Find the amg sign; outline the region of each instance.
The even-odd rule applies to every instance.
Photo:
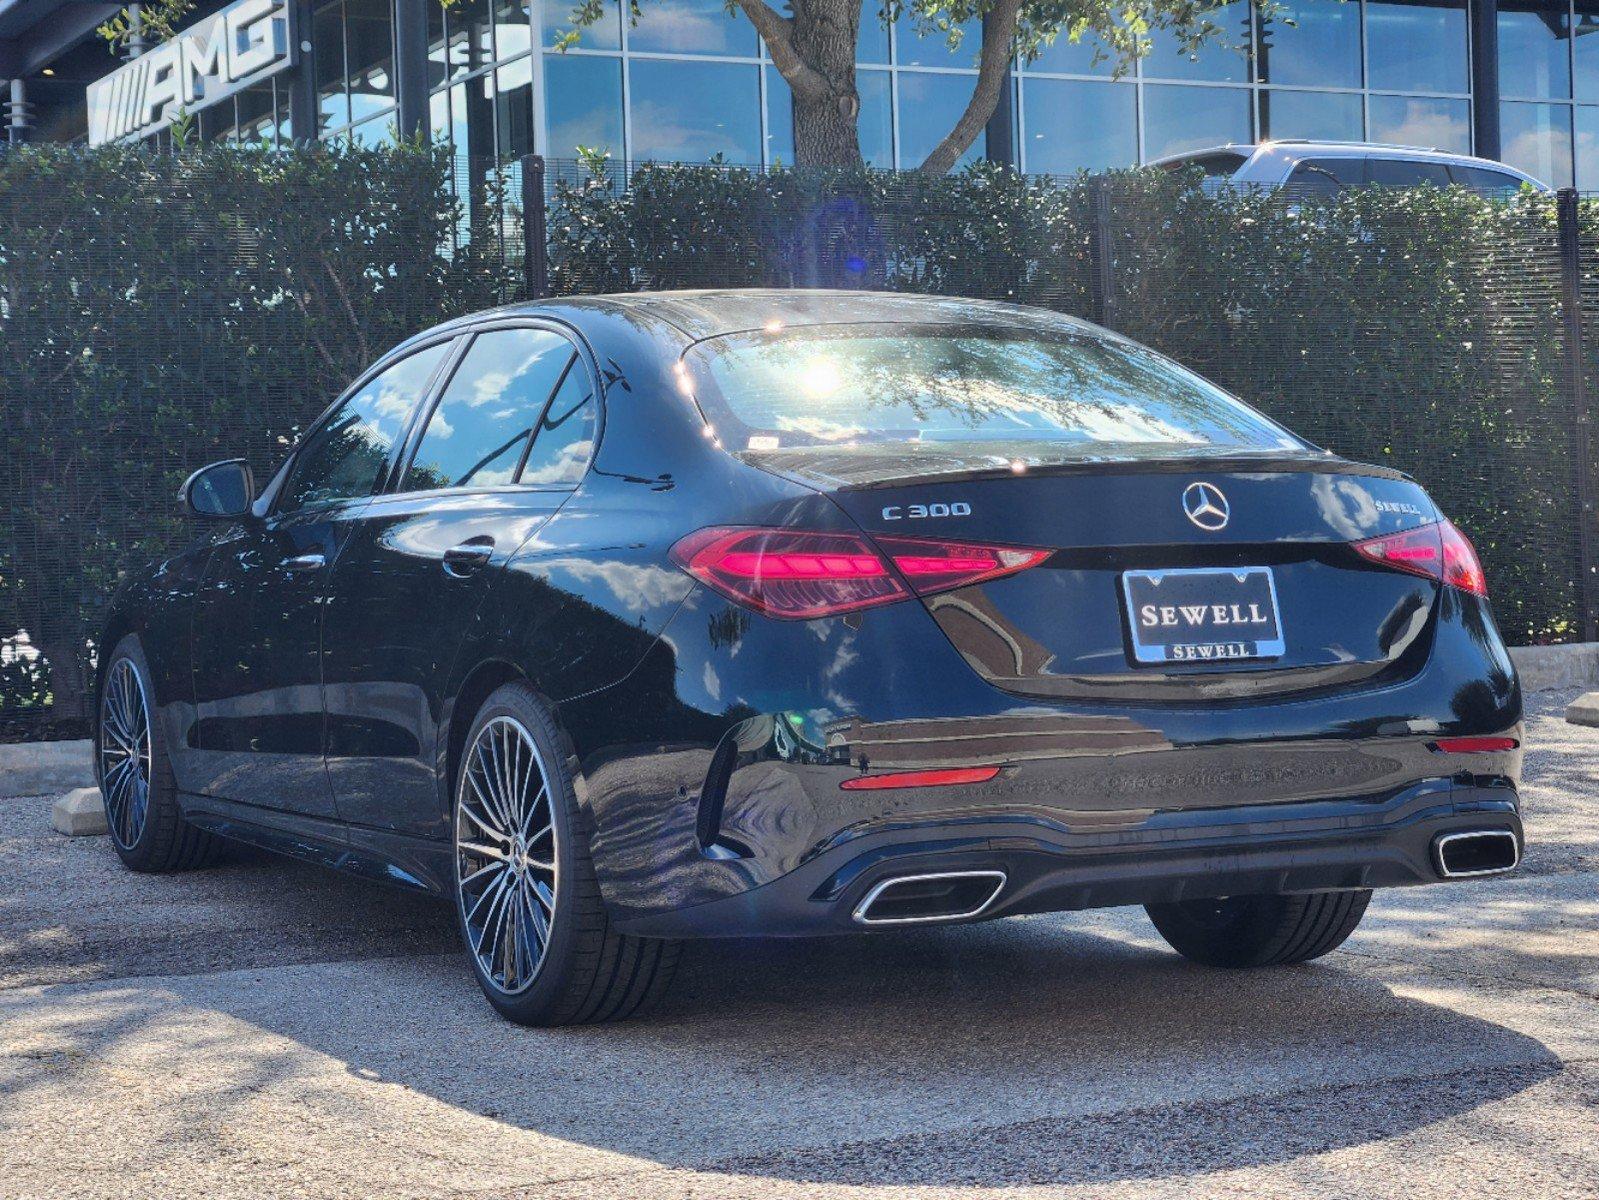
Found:
[[[88,86],[87,97],[89,141],[91,145],[148,135],[169,125],[180,113],[198,111],[292,64],[295,44],[290,24],[293,5],[287,0],[240,0]]]

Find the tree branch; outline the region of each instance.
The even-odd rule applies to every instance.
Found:
[[[783,16],[762,0],[734,0],[749,19],[766,45],[776,67],[795,93],[811,99],[824,99],[832,93],[826,79],[797,54],[793,45],[791,19]]]
[[[933,149],[919,169],[923,174],[944,175],[972,144],[995,110],[1006,79],[1022,0],[997,0],[983,15],[978,78],[968,105],[950,133]]]

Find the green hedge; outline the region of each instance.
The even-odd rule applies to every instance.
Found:
[[[443,254],[462,216],[451,194],[449,157],[427,147],[377,151],[327,149],[289,155],[203,148],[172,157],[131,149],[38,146],[0,152],[0,543],[0,638],[22,629],[50,668],[8,654],[0,659],[0,713],[52,700],[60,718],[79,715],[103,603],[127,564],[156,555],[179,528],[174,493],[188,470],[216,458],[246,454],[260,476],[274,468],[297,427],[321,410],[365,362],[418,327],[495,302],[508,285],[503,268],[475,256]]]
[[[753,285],[867,286],[1014,300],[1101,320],[1192,365],[1316,442],[1354,459],[1393,465],[1418,477],[1477,543],[1486,564],[1499,622],[1514,642],[1569,640],[1579,634],[1571,399],[1561,391],[1564,344],[1553,198],[1530,195],[1493,201],[1458,189],[1364,190],[1327,200],[1206,188],[1198,178],[1142,169],[1090,178],[1028,180],[991,165],[943,178],[868,172],[754,172],[716,167],[650,166],[636,171],[625,189],[613,173],[565,174],[550,216],[552,281],[562,291]],[[1584,209],[1584,226],[1599,233],[1599,210]]]

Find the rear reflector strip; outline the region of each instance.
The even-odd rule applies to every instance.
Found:
[[[991,766],[940,769],[857,776],[843,781],[839,786],[845,790],[878,790],[946,786],[986,782],[996,777],[1002,768]]]
[[[1475,753],[1506,752],[1516,749],[1519,744],[1516,738],[1504,737],[1459,737],[1440,739],[1430,744],[1430,748],[1436,752],[1447,753]]]

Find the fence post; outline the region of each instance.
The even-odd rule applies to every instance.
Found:
[[[1572,407],[1572,435],[1573,479],[1578,507],[1578,599],[1583,641],[1596,641],[1599,609],[1594,592],[1599,581],[1595,574],[1594,551],[1595,514],[1591,483],[1591,458],[1590,413],[1583,340],[1579,198],[1575,189],[1565,188],[1556,193],[1557,233],[1561,267],[1561,301],[1564,324],[1564,364],[1568,392]]]
[[[1096,323],[1109,328],[1115,328],[1115,249],[1112,228],[1112,210],[1107,178],[1102,175],[1090,178],[1091,237],[1089,246],[1091,319]]]
[[[521,159],[521,196],[523,215],[524,269],[527,299],[537,299],[549,296],[545,163],[542,155],[530,154]]]

